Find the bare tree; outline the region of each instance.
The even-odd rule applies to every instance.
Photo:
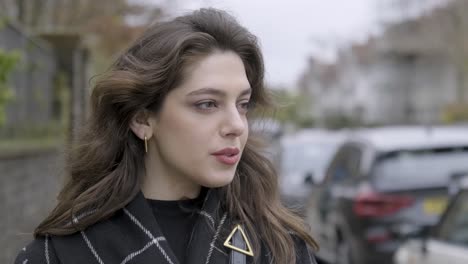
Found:
[[[36,33],[67,32],[85,32],[90,30],[88,26],[101,17],[111,16],[115,18],[124,18],[130,15],[144,15],[148,20],[152,20],[161,14],[161,6],[151,5],[145,5],[131,2],[127,0],[102,0],[98,1],[90,0],[81,0],[77,1],[73,0],[0,0],[1,14],[16,22],[17,22]]]

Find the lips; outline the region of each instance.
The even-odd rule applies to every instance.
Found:
[[[213,153],[212,154],[218,161],[226,165],[233,165],[237,163],[239,159],[240,150],[237,148],[225,148],[223,149]]]

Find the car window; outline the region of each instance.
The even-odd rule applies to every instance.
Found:
[[[325,173],[326,168],[330,162],[333,155],[336,152],[337,144],[331,143],[327,143],[308,141],[310,142],[296,142],[292,144],[284,145],[282,148],[281,170],[283,175],[288,174],[304,174],[307,172],[313,173],[315,180],[320,181],[322,180]]]
[[[337,153],[330,167],[327,172],[327,182],[337,182],[352,178],[358,175],[359,168],[362,152],[358,147],[348,145],[341,148]]]
[[[468,246],[468,190],[465,190],[457,196],[455,200],[453,201],[454,203],[448,210],[443,220],[439,225],[439,227],[435,235],[436,238],[440,240],[464,246]]]
[[[434,187],[447,186],[451,176],[459,172],[468,171],[468,148],[440,148],[438,149],[410,150],[406,150],[383,153],[379,155],[373,167],[371,174],[377,188],[382,189],[403,188]]]

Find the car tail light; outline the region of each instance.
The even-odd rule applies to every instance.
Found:
[[[394,195],[382,194],[374,192],[367,192],[356,195],[358,196],[355,199],[353,207],[353,211],[357,216],[362,217],[381,217],[393,214],[399,211],[404,208],[408,207],[413,204],[414,198],[410,196],[402,195]]]
[[[376,244],[383,243],[391,240],[393,238],[388,230],[385,231],[378,234],[366,234],[365,238],[369,243]]]

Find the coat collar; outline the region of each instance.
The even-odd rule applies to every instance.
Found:
[[[159,227],[151,209],[141,191],[128,205],[109,219],[95,224],[80,232],[72,235],[60,237],[52,237],[52,241],[58,256],[62,263],[142,263],[157,263],[180,264],[176,258]],[[220,204],[219,189],[209,189],[206,194],[203,204],[195,223],[188,246],[187,264],[204,263],[208,264],[213,263],[220,264],[229,262],[229,250],[222,245],[227,234],[234,227],[226,213],[222,211]]]
[[[202,259],[207,260],[203,263],[222,263],[219,258],[227,256],[230,251],[225,249],[221,240],[224,236],[224,229],[230,225],[227,221],[227,214],[221,211],[219,194],[219,190],[215,189],[209,189],[206,193],[202,208],[199,212],[188,244],[187,264],[199,264]],[[141,191],[123,211],[131,217],[133,222],[140,218],[142,227],[146,226],[149,234],[155,234],[159,237],[164,237],[150,207]],[[172,263],[178,263],[168,243],[160,243],[163,249],[171,259],[176,260]],[[211,261],[215,258],[215,262]],[[135,216],[132,219],[131,215]]]

